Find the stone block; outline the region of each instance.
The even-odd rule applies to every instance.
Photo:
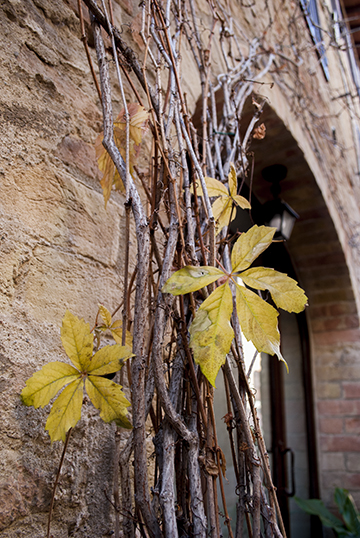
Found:
[[[51,170],[42,166],[31,168],[25,175],[19,170],[8,176],[6,194],[2,200],[4,211],[11,205],[18,216],[22,225],[50,243],[69,250],[91,259],[95,259],[103,264],[114,266],[119,256],[120,241],[123,234],[123,207],[111,201],[105,210],[102,194],[89,188],[68,174]]]
[[[77,315],[93,322],[98,303],[103,303],[111,312],[121,301],[122,295],[121,280],[119,276],[111,270],[92,260],[83,259],[81,264],[75,255],[47,247],[39,246],[34,249],[34,256],[28,273],[17,292],[17,300],[23,300],[30,315],[37,320],[53,320],[59,323],[67,308]]]

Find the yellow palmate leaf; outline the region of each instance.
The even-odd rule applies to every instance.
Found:
[[[133,355],[130,349],[126,346],[122,346],[118,344],[105,346],[95,353],[88,367],[87,372],[92,375],[105,375],[119,371],[122,367],[126,359],[127,359]]]
[[[90,327],[88,323],[74,315],[67,309],[62,322],[61,335],[62,343],[67,354],[75,366],[80,372],[86,371],[91,359],[93,350],[93,336],[90,332]]]
[[[289,277],[285,274],[270,268],[256,267],[247,270],[240,275],[244,283],[250,287],[261,290],[269,290],[274,301],[277,306],[289,312],[294,312],[298,313],[305,309],[307,302],[307,298],[303,290],[298,286],[296,281]]]
[[[116,168],[110,156],[102,145],[103,137],[103,132],[96,139],[95,145],[96,155],[98,162],[99,169],[103,174],[101,181],[105,203],[105,208],[110,196],[113,185],[116,190],[125,191],[124,185]],[[133,167],[138,157],[143,136],[146,132],[148,123],[149,115],[143,107],[136,103],[132,103],[128,105],[128,110],[130,117],[130,123],[129,130],[130,142],[129,146],[130,172],[133,173]],[[114,140],[124,160],[126,159],[126,129],[125,112],[123,108],[114,123]]]
[[[276,228],[255,225],[245,233],[241,234],[241,235],[234,245],[231,256],[232,272],[235,273],[247,269],[251,264],[271,243],[276,230]]]
[[[210,177],[205,177],[205,182],[206,184],[209,197],[214,197],[223,196],[228,197],[229,193],[225,185],[220,181]]]
[[[240,195],[235,194],[232,198],[239,207],[243,209],[251,209],[251,205],[247,199]]]
[[[220,181],[210,177],[204,177],[209,197],[216,197],[221,196],[228,197],[229,193],[225,185]],[[196,185],[197,195],[199,196],[203,196],[203,192],[202,187],[200,181],[197,181]],[[190,190],[194,193],[193,185]]]
[[[235,208],[233,211],[233,202],[231,197],[221,197],[216,200],[212,206],[213,211],[213,215],[215,219],[216,223],[216,236],[225,226],[229,225],[231,217],[235,218],[236,214]]]
[[[100,410],[100,417],[106,422],[110,422],[115,421],[118,425],[128,429],[133,427],[127,417],[127,409],[130,405],[130,403],[126,398],[121,390],[121,386],[106,378],[91,375],[86,378],[85,383],[86,391],[92,402],[95,407]]]
[[[110,327],[112,320],[111,314],[110,313],[107,308],[100,304],[99,305],[99,312],[102,319],[106,327]]]
[[[239,321],[243,334],[248,341],[251,341],[259,352],[264,352],[272,355],[276,354],[280,360],[284,362],[287,368],[286,362],[282,356],[280,350],[280,337],[277,320],[278,314],[276,310],[257,295],[243,286],[236,284],[236,304]]]
[[[228,177],[229,189],[231,197],[235,198],[233,197],[237,194],[237,176],[235,168],[233,163],[230,163],[230,171]]]
[[[49,433],[52,442],[58,440],[65,441],[67,431],[71,428],[75,426],[81,417],[81,411],[83,396],[83,379],[79,377],[67,386],[61,393],[52,406],[51,411],[47,420],[45,428]]]
[[[63,387],[74,380],[79,377],[79,371],[72,366],[68,364],[57,361],[44,365],[42,369],[34,373],[32,377],[27,380],[26,385],[22,391],[21,396],[23,403],[28,406],[34,406],[34,408],[43,407],[49,403]]]
[[[134,142],[137,146],[141,143],[143,136],[146,131],[149,118],[149,113],[142,106],[137,103],[131,103],[127,106],[130,118],[130,137]],[[118,117],[114,123],[115,126],[120,128],[124,133],[126,129],[125,113],[124,109],[122,109]]]
[[[196,291],[214,282],[224,275],[223,271],[217,268],[210,266],[202,266],[198,267],[194,266],[186,266],[173,274],[165,283],[162,289],[162,293],[170,293],[173,295],[182,295]]]
[[[225,362],[227,353],[229,352],[234,335],[233,329],[230,324],[230,319],[233,309],[232,293],[228,282],[219,287],[203,302],[196,315],[190,327],[190,345],[193,351],[195,362],[200,365],[202,372],[212,385],[215,386],[216,377],[220,368]]]
[[[100,133],[95,142],[95,148],[98,165],[100,171],[103,175],[100,183],[103,190],[104,201],[106,206],[111,194],[112,187],[115,186],[115,189],[125,193],[125,188],[118,172],[110,156],[102,144],[104,134]],[[119,135],[119,130],[114,130],[114,140],[124,159],[124,155],[119,148],[124,147],[124,140],[122,136]],[[124,134],[120,130],[120,135]]]
[[[111,333],[114,339],[118,344],[122,344],[122,324],[121,320],[117,320],[110,326]],[[133,342],[133,338],[131,333],[127,330],[126,332],[126,336],[125,343],[128,347],[132,348]]]

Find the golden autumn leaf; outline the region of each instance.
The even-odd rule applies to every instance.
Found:
[[[243,233],[235,243],[233,247],[231,256],[232,272],[235,273],[247,269],[251,264],[271,243],[277,228],[253,225],[246,233]]]
[[[97,327],[102,331],[110,330],[112,336],[117,344],[122,344],[122,320],[115,320],[113,323],[111,314],[107,308],[100,304],[99,307],[99,312],[104,323],[104,325]],[[132,349],[132,342],[133,344],[132,334],[128,331],[126,331],[125,345]]]
[[[122,368],[124,361],[133,355],[130,349],[126,346],[122,346],[118,344],[113,345],[109,345],[102,348],[95,353],[87,370],[88,374],[101,376],[119,371]]]
[[[286,362],[282,356],[280,350],[280,337],[277,320],[278,312],[270,305],[253,292],[236,283],[236,302],[237,312],[241,329],[246,339],[253,342],[254,345],[259,352],[264,352],[272,355],[276,354],[287,366]]]
[[[108,309],[104,306],[100,304],[99,305],[99,313],[103,321],[106,328],[109,328],[111,324],[112,320],[112,318],[111,314]]]
[[[176,272],[167,280],[162,289],[162,293],[170,293],[173,295],[181,295],[194,292],[214,282],[224,275],[224,272],[220,269],[210,266],[202,266],[198,267],[194,266],[186,266]]]
[[[93,336],[90,332],[89,325],[66,310],[63,320],[61,337],[65,350],[76,368],[68,364],[57,361],[46,365],[28,380],[21,394],[22,401],[26,405],[32,405],[36,408],[45,406],[55,397],[60,390],[62,391],[53,404],[46,424],[46,428],[52,441],[59,440],[65,440],[67,431],[77,423],[81,416],[84,382],[91,378],[90,384],[86,382],[86,387],[90,387],[88,394],[93,403],[101,412],[101,416],[106,418],[107,423],[112,420],[123,427],[130,428],[131,424],[126,417],[129,403],[122,392],[120,386],[112,382],[110,388],[109,381],[101,376],[117,372],[122,366],[125,360],[132,356],[130,348],[117,344],[110,346],[106,346],[98,351],[92,357],[93,347]],[[111,406],[112,412],[108,410],[107,406]]]
[[[90,375],[85,379],[85,385],[86,391],[95,407],[100,410],[100,416],[104,422],[108,422],[115,421],[120,426],[126,428],[132,428],[130,421],[127,418],[127,409],[130,405],[130,403],[126,398],[121,390],[121,386],[106,378]]]
[[[95,142],[95,149],[99,170],[104,174],[100,182],[103,190],[103,194],[105,203],[105,208],[110,196],[113,185],[116,190],[125,191],[121,178],[110,156],[102,145],[103,133],[100,133]],[[136,103],[132,103],[127,106],[130,117],[130,145],[129,149],[130,167],[130,172],[133,173],[133,167],[137,160],[140,150],[140,145],[147,130],[149,114],[142,106]],[[124,160],[126,159],[126,129],[125,112],[123,108],[114,123],[114,140]]]
[[[245,284],[254,289],[269,290],[276,305],[291,312],[299,312],[305,308],[307,299],[305,294],[293,279],[280,272],[262,267],[248,269],[249,265],[271,244],[276,228],[255,225],[240,236],[233,248],[231,256],[232,270],[230,276],[212,267],[196,267],[188,266],[175,273],[165,284],[162,291],[178,295],[197,290],[223,277],[236,283],[236,306],[241,328],[246,338],[252,341],[258,351],[275,355],[287,365],[280,351],[280,337],[277,320],[278,311],[260,297],[237,282],[238,275]],[[219,368],[225,361],[233,336],[230,320],[233,309],[232,295],[228,281],[215,290],[201,305],[190,328],[190,342],[194,355],[195,362],[199,364],[204,375],[214,385]],[[234,189],[236,175],[229,182],[229,188]]]
[[[254,289],[263,290],[268,289],[277,307],[281,308],[289,312],[299,313],[304,309],[307,303],[307,298],[303,290],[298,286],[296,281],[285,274],[270,268],[256,267],[241,273],[241,278],[246,285]]]
[[[71,365],[58,361],[46,364],[41,370],[35,372],[32,377],[27,380],[26,385],[21,394],[21,397],[24,404],[28,406],[34,406],[34,408],[43,407],[49,403],[63,387],[76,379],[80,372]]]
[[[110,327],[110,330],[112,335],[114,339],[118,344],[122,344],[122,321],[120,320],[115,320]],[[133,342],[133,338],[131,333],[127,330],[126,331],[125,345],[131,348],[132,348]]]
[[[93,350],[93,336],[90,332],[90,327],[88,323],[74,315],[67,309],[62,322],[61,335],[62,343],[66,353],[76,368],[81,371],[85,370],[90,362]]]
[[[237,177],[234,165],[231,163],[228,177],[229,189],[220,181],[210,177],[205,177],[205,181],[209,197],[217,197],[217,200],[212,204],[213,215],[216,222],[216,234],[218,234],[224,226],[228,225],[235,217],[236,213],[233,209],[233,204],[237,205],[243,209],[250,209],[251,207],[250,203],[243,197],[237,194]],[[200,184],[197,188],[197,195],[202,196],[203,192]],[[190,192],[194,192],[193,187]]]
[[[197,312],[189,330],[190,334],[190,345],[193,350],[195,361],[200,367],[202,372],[212,385],[215,386],[216,377],[220,368],[225,361],[227,353],[229,352],[234,335],[233,329],[230,324],[230,319],[233,309],[232,295],[228,281],[226,283],[218,287],[202,304]]]
[[[81,417],[81,412],[83,397],[83,380],[79,375],[77,379],[70,383],[61,393],[52,406],[45,428],[49,433],[52,442],[59,440],[65,441],[67,431],[71,428],[75,426]]]

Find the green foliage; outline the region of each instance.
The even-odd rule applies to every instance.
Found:
[[[248,269],[251,264],[271,243],[276,229],[264,226],[259,227],[255,225],[247,232],[242,234],[233,247],[231,258],[233,271],[229,274],[215,267],[198,267],[188,266],[181,269],[172,275],[162,288],[162,292],[178,295],[194,292],[211,283],[220,280],[221,285],[206,299],[197,312],[190,328],[190,345],[194,353],[195,362],[200,365],[202,372],[213,386],[218,372],[230,349],[234,334],[230,321],[233,310],[233,299],[229,283],[231,280],[236,286],[236,307],[240,325],[245,337],[252,342],[259,351],[278,356],[286,364],[280,352],[280,337],[277,323],[278,311],[255,293],[239,283],[237,276],[249,287],[259,290],[268,290],[276,306],[291,312],[300,312],[305,308],[307,301],[306,295],[293,279],[282,273],[262,267]]]
[[[27,381],[21,395],[23,403],[28,406],[43,407],[49,403],[62,388],[63,390],[53,404],[46,425],[52,442],[56,440],[65,440],[67,431],[76,425],[80,419],[83,396],[84,382],[87,394],[94,405],[100,412],[101,418],[106,422],[115,421],[117,425],[127,428],[132,427],[127,417],[127,408],[130,404],[123,394],[121,387],[112,381],[101,376],[117,372],[121,369],[125,360],[132,356],[130,348],[118,344],[103,347],[93,355],[93,336],[90,331],[90,326],[67,310],[63,319],[61,334],[61,338],[64,349],[74,366],[57,361],[47,364]]]
[[[324,526],[332,528],[339,538],[360,538],[360,515],[352,497],[346,489],[336,487],[334,497],[343,521],[342,521],[331,513],[325,506],[322,500],[316,499],[305,500],[295,497],[295,500],[302,510],[308,513],[319,517]]]

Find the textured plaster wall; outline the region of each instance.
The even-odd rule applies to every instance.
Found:
[[[64,357],[59,338],[59,327],[66,308],[92,322],[101,301],[111,310],[121,301],[121,278],[124,224],[123,199],[115,194],[105,212],[93,144],[101,128],[101,112],[81,41],[75,1],[47,0],[2,0],[0,10],[0,72],[2,81],[0,99],[0,406],[1,411],[0,444],[0,536],[43,536],[50,500],[50,491],[62,447],[59,442],[51,446],[44,427],[47,412],[26,408],[20,404],[19,395],[26,379],[46,362]],[[296,86],[279,58],[267,80],[276,82],[275,87],[261,86],[261,92],[295,139],[319,187],[337,231],[352,281],[349,299],[356,317],[355,299],[359,302],[359,189],[350,113],[343,101],[331,100],[338,88],[342,88],[337,52],[330,52],[332,81],[326,84],[303,22],[301,35],[307,45]],[[345,470],[355,489],[360,488],[357,454],[360,374],[357,360],[360,336],[357,319],[354,327],[325,325],[313,331],[315,385],[321,433],[319,440],[323,491],[327,501],[335,483],[341,483]],[[82,419],[73,434],[56,501],[53,528],[54,538],[69,536],[96,538],[110,535],[112,528],[111,506],[103,492],[112,488],[113,427],[101,424],[95,411],[86,401]],[[139,52],[142,45],[135,31],[141,27],[138,6],[125,0],[114,3],[116,23],[121,25],[126,38],[134,40]],[[295,2],[276,2],[269,2],[274,25],[266,37],[267,45],[273,47],[289,29],[288,21],[295,9]],[[263,34],[270,15],[265,9],[242,8],[237,0],[232,5],[243,28],[250,38]],[[186,74],[185,87],[189,104],[193,109],[200,92],[200,85],[190,54],[184,50],[182,60]],[[344,303],[344,286],[336,283],[329,300],[325,297],[309,307],[328,308],[329,304]],[[215,43],[211,63],[220,72],[224,62]],[[198,0],[202,24],[207,25],[207,2]],[[318,317],[328,320],[328,309],[311,317],[312,322]],[[306,263],[307,238],[299,238]],[[317,211],[304,192],[309,211]],[[336,127],[337,143],[332,140],[332,127]],[[333,343],[328,341],[330,334],[338,333]],[[113,103],[120,108],[117,94]],[[342,444],[346,432],[348,445]]]

